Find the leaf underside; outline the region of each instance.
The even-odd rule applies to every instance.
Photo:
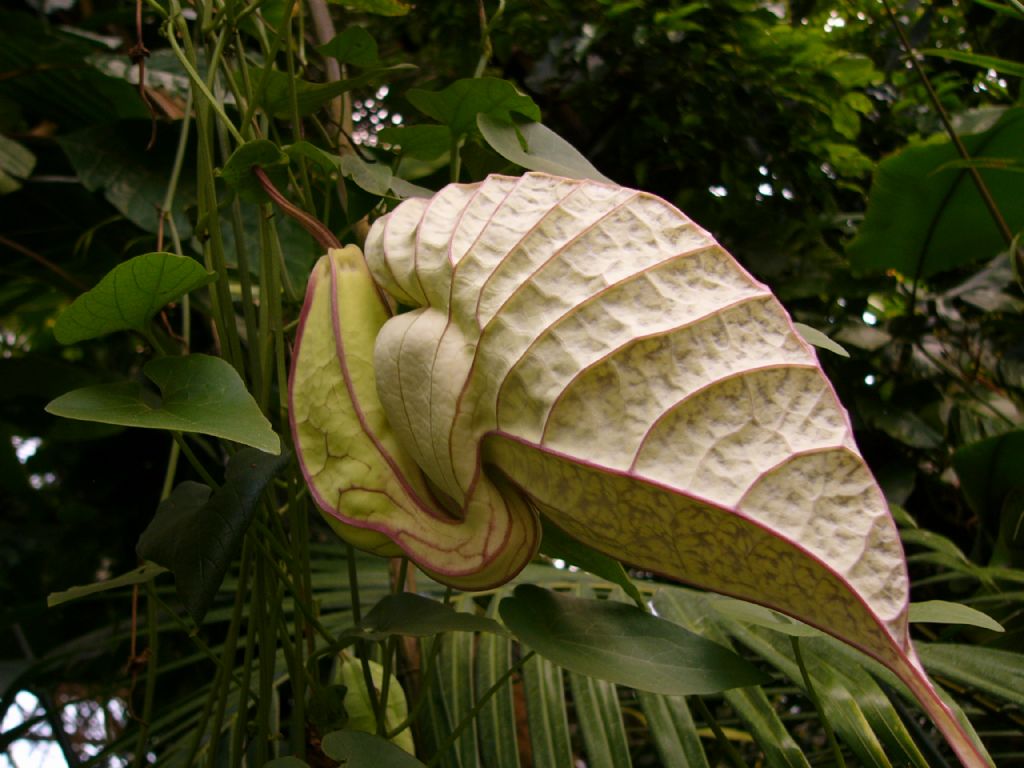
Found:
[[[776,299],[706,233],[675,208],[652,195],[603,183],[529,174],[521,178],[493,176],[476,185],[449,185],[430,199],[409,199],[372,226],[365,256],[375,282],[410,311],[390,319],[370,285],[355,289],[343,275],[360,273],[362,259],[329,255],[312,277],[293,370],[292,415],[301,463],[319,504],[344,532],[377,536],[376,547],[392,542],[439,579],[466,588],[484,588],[513,577],[536,549],[538,511],[575,538],[608,555],[689,583],[769,606],[854,644],[891,668],[911,687],[968,764],[984,765],[921,671],[907,633],[908,580],[900,539],[878,486],[857,450],[849,421],[816,358]],[[369,324],[355,312],[376,300],[378,308]]]

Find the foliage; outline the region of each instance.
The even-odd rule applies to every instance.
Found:
[[[752,3],[509,0],[498,4],[370,2],[143,3],[137,28],[134,6],[101,2],[0,10],[0,269],[0,499],[0,603],[11,632],[1,640],[4,712],[21,689],[39,696],[39,719],[58,724],[67,705],[107,726],[97,739],[67,713],[69,735],[54,734],[69,763],[314,765],[353,754],[376,765],[419,763],[379,736],[413,737],[418,758],[443,765],[566,765],[576,756],[593,765],[836,764],[935,766],[951,759],[891,673],[817,630],[756,606],[671,585],[546,530],[539,560],[509,584],[477,597],[451,592],[397,562],[354,552],[318,520],[297,463],[277,447],[289,447],[288,371],[308,275],[322,251],[323,225],[346,243],[362,243],[369,223],[403,199],[517,168],[597,175],[668,198],[714,234],[804,322],[842,343],[851,356],[820,355],[901,528],[915,601],[951,600],[987,615],[926,606],[910,610],[923,663],[953,695],[999,766],[1019,763],[1023,571],[1020,474],[1023,347],[1019,205],[1020,9],[1015,0],[893,7],[894,20],[878,4]],[[662,630],[715,644],[723,661],[705,660],[702,675],[726,675],[741,655],[758,685],[715,685],[683,698],[629,688],[645,662],[574,661],[568,641],[549,651],[566,670],[530,650],[522,624],[553,610],[569,641],[597,627],[657,620],[624,603],[652,604]],[[911,190],[939,191],[954,190],[928,207],[910,201]],[[5,750],[22,745],[33,719],[2,736]],[[611,582],[550,565],[550,558],[577,564]],[[247,171],[262,164],[280,200]],[[966,145],[964,158],[943,125],[943,111]],[[994,210],[982,204],[974,173],[994,195]],[[43,410],[51,407],[88,420],[57,419]]]

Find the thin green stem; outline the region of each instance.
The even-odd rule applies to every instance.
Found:
[[[168,31],[167,38],[176,58],[185,70],[194,88],[203,95],[208,107],[212,109],[229,130],[236,141],[240,144],[244,144],[244,139],[225,112],[222,105],[214,96],[185,54],[175,37],[175,32],[173,28]],[[172,22],[172,26],[180,26],[183,35],[187,35],[187,27],[183,18],[179,15],[175,14],[173,18],[178,23]]]
[[[254,541],[264,556],[264,560],[271,568],[287,589],[296,594],[294,584],[277,562],[266,543],[254,536]],[[313,628],[330,644],[334,644],[336,640],[313,613],[311,607],[299,598],[296,603],[303,615]],[[274,541],[274,545],[287,561],[289,554],[278,543]],[[265,525],[260,524],[259,530],[267,534],[266,538],[273,542],[274,538],[269,532]]]
[[[146,584],[147,624],[147,650],[148,656],[147,663],[146,682],[143,697],[143,705],[135,751],[134,762],[136,768],[148,764],[146,757],[147,752],[146,745],[148,741],[154,706],[159,655],[159,636],[157,624],[158,619],[157,608],[157,596],[152,578]]]
[[[972,158],[955,129],[949,116],[931,82],[918,60],[918,55],[896,15],[889,0],[882,0],[887,15],[900,40],[902,46],[907,55],[912,67],[917,74],[946,132],[961,158],[967,162]],[[1014,236],[982,177],[979,169],[973,166],[968,166],[967,171],[971,177],[985,205],[1007,245],[1012,245]],[[919,275],[914,275],[914,291],[916,291]],[[911,313],[915,310],[911,301]]]
[[[840,746],[837,740],[833,729],[815,689],[804,660],[799,637],[790,636],[791,645],[804,685],[805,690],[819,716],[819,720],[824,730],[835,760],[835,765],[839,768],[845,768],[846,763]]]
[[[243,542],[238,584],[235,596],[235,600],[221,657],[222,669],[228,669],[235,659],[243,614],[244,600],[250,575],[252,557],[249,539],[247,537]],[[209,754],[208,765],[212,768],[216,764],[220,741],[219,736],[224,720],[230,683],[230,679],[222,674],[217,677],[218,697],[212,723],[211,732],[214,736]]]
[[[728,761],[736,768],[745,768],[745,762],[739,752],[729,739],[711,711],[700,696],[690,697],[701,716],[711,729],[714,734],[719,745],[723,750]]]
[[[188,445],[182,433],[176,431],[172,433],[176,443],[192,467],[200,476],[207,485],[214,489],[218,488],[219,484],[217,483],[198,459]]]

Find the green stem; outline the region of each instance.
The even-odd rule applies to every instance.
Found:
[[[146,757],[146,745],[148,740],[154,705],[159,652],[159,638],[157,624],[158,619],[157,608],[157,596],[152,578],[146,584],[147,618],[147,646],[148,656],[147,663],[146,682],[143,697],[143,706],[136,745],[134,764],[137,768],[147,764]]]
[[[254,537],[254,541],[264,556],[264,560],[271,568],[289,591],[296,595],[295,588],[288,576],[276,561],[273,554],[265,542]],[[330,644],[334,644],[336,640],[313,613],[309,605],[304,601],[300,599],[295,602],[305,618],[316,631]],[[262,531],[268,534],[268,529],[262,525]],[[267,535],[267,538],[273,541],[273,535]],[[281,545],[274,542],[277,547]],[[286,560],[288,555],[284,552]]]
[[[181,451],[185,456],[189,463],[200,476],[207,485],[214,489],[218,488],[219,484],[212,477],[195,455],[180,432],[174,431],[172,434]]]
[[[806,693],[818,714],[835,759],[835,765],[839,768],[845,768],[845,760],[840,746],[837,740],[833,729],[815,689],[804,660],[799,638],[795,636],[790,636],[791,645],[804,685]]]
[[[972,158],[956,132],[949,115],[943,106],[939,97],[919,62],[917,53],[896,16],[889,1],[882,0],[887,15],[901,42],[903,48],[907,55],[912,67],[917,74],[946,132],[961,158],[966,161]],[[982,177],[978,168],[969,165],[967,169],[984,203],[1007,245],[1012,245],[1014,236]],[[918,280],[918,275],[914,276],[914,291]],[[913,312],[913,301],[910,310]]]
[[[244,144],[244,139],[233,123],[228,117],[219,101],[214,96],[187,57],[177,42],[173,28],[168,31],[167,38],[174,53],[179,62],[185,70],[194,88],[204,96],[208,107],[212,109],[229,130],[236,141],[240,144]],[[183,36],[187,36],[187,27],[181,15],[177,13],[173,17],[172,25],[180,28]]]
[[[235,596],[235,601],[221,658],[223,669],[228,669],[235,659],[243,614],[244,599],[251,569],[251,546],[247,538],[243,543],[238,585]],[[212,768],[216,765],[220,741],[219,736],[224,720],[230,683],[230,679],[222,674],[217,677],[219,692],[211,730],[213,735],[212,746],[210,750],[208,764]]]
[[[701,716],[711,729],[729,761],[736,768],[745,768],[745,763],[739,752],[726,735],[714,715],[700,696],[690,697]]]

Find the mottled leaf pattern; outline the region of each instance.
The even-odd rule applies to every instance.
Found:
[[[375,530],[392,540],[434,575],[469,588],[510,578],[532,554],[536,528],[529,521],[538,511],[586,545],[628,562],[712,590],[762,603],[831,633],[871,654],[900,675],[969,765],[986,764],[934,690],[916,659],[907,630],[908,579],[900,539],[879,488],[862,460],[845,414],[813,351],[795,330],[781,304],[706,233],[670,204],[634,189],[528,173],[524,178],[493,176],[476,185],[450,185],[431,198],[408,200],[376,223],[367,240],[367,263],[377,283],[398,302],[415,308],[386,321],[379,311],[370,333],[376,336],[373,361],[363,359],[366,341],[347,341],[347,292],[333,276],[334,308],[308,299],[293,390],[300,453],[327,444],[328,463],[358,454],[331,444],[371,410],[378,425],[356,439],[381,442],[387,438],[387,457],[360,450],[358,461],[376,474],[373,487],[417,488],[416,494],[384,494],[367,517],[345,502],[364,470],[343,468],[320,480],[320,460],[303,460],[323,507],[347,524]],[[359,355],[359,396],[322,372]],[[309,392],[319,389],[323,415],[308,419]],[[323,349],[303,359],[314,335]],[[376,380],[376,396],[368,394],[367,380]]]

